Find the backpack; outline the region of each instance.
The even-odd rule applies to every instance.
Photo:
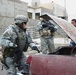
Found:
[[[28,41],[28,37],[26,35],[26,40],[24,49],[23,50],[25,53],[28,49],[29,45]],[[16,28],[12,26],[13,29],[17,36],[16,42],[18,45],[19,36],[16,29],[14,29]],[[27,33],[27,35],[28,35],[28,34]]]

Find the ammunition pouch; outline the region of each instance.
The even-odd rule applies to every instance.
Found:
[[[1,62],[3,65],[2,64],[2,69],[3,71],[3,66],[6,70],[9,69],[8,65],[6,63],[6,58],[8,57],[12,57],[13,55],[13,49],[11,48],[6,47],[2,49],[1,58],[0,57]]]
[[[39,31],[40,36],[54,36],[55,34],[55,32],[51,32],[51,30],[49,30],[43,29]]]
[[[3,55],[3,57],[12,57],[13,55],[13,53],[14,49],[12,48],[5,48]]]
[[[55,32],[51,32],[51,36],[55,36]]]

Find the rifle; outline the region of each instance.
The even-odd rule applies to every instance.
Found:
[[[22,57],[22,51],[17,47],[15,48],[14,48],[13,52],[13,56],[14,62],[15,62],[19,61]]]
[[[48,29],[52,31],[50,32],[55,32],[57,30],[54,26],[53,24],[49,23],[46,23],[42,24],[43,29],[44,28],[48,28]]]
[[[14,49],[13,53],[13,57],[15,62],[20,59],[22,58],[22,52],[19,48],[19,34],[18,34],[16,29],[14,28],[16,27],[12,27],[17,36],[16,40],[15,38],[15,43],[13,43],[17,45],[17,47],[12,48]]]

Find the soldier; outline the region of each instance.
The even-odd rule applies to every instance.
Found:
[[[72,23],[76,28],[76,19],[72,19],[71,21],[71,25]],[[71,38],[70,45],[71,46],[76,46],[76,44]],[[69,36],[69,38],[70,38],[70,37]]]
[[[15,24],[8,26],[4,33],[3,34],[1,38],[0,45],[4,48],[3,55],[3,61],[2,61],[8,69],[7,68],[7,72],[8,70],[7,75],[16,75],[16,71],[17,73],[15,65],[16,63],[20,72],[21,70],[23,73],[27,73],[28,72],[24,71],[25,60],[26,58],[23,53],[25,50],[26,52],[29,45],[31,48],[31,49],[36,50],[39,52],[38,48],[36,46],[32,40],[29,33],[27,32],[26,28],[28,20],[28,18],[26,16],[22,15],[17,15],[14,20],[15,22]]]
[[[43,54],[52,53],[53,53],[55,48],[54,43],[54,38],[53,38],[56,30],[55,25],[53,25],[50,21],[50,16],[49,18],[48,14],[44,14],[40,16],[41,19],[37,26],[37,29],[40,35],[41,45],[41,49]]]

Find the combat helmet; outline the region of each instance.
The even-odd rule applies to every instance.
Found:
[[[28,22],[28,18],[26,16],[22,15],[17,15],[14,20],[16,24],[20,24],[19,25],[25,22],[27,23]]]

